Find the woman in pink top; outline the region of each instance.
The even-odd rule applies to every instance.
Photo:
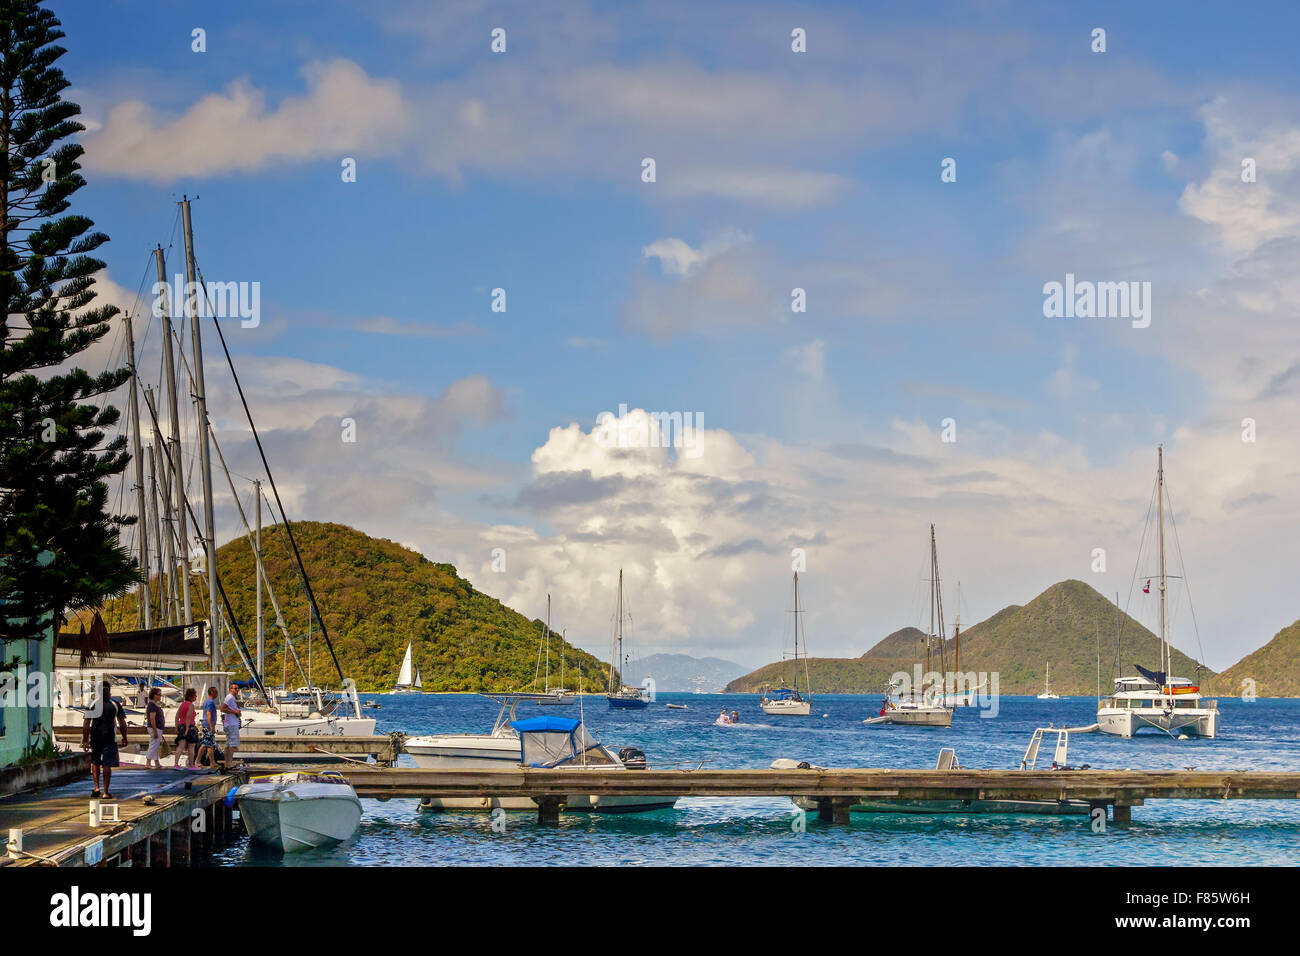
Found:
[[[174,766],[179,767],[181,756],[185,755],[187,759],[186,766],[193,767],[194,756],[190,751],[191,744],[197,744],[198,738],[196,723],[196,711],[194,701],[198,693],[193,687],[186,689],[183,702],[179,706],[176,719],[177,733],[175,740],[175,753]]]

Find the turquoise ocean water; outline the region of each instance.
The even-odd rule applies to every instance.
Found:
[[[1133,811],[1133,823],[1094,834],[1085,817],[857,815],[849,827],[821,824],[811,814],[805,833],[791,827],[795,807],[786,799],[683,798],[674,809],[634,815],[565,814],[558,828],[539,827],[533,813],[509,813],[505,832],[494,832],[485,814],[420,812],[416,800],[367,801],[360,831],[352,841],[333,849],[279,858],[239,841],[216,859],[218,865],[319,866],[396,865],[833,865],[1300,865],[1300,801],[1154,801]],[[610,711],[602,698],[587,698],[585,723],[613,751],[628,744],[643,748],[652,767],[765,767],[781,756],[833,767],[933,767],[940,746],[952,746],[966,768],[1015,768],[1036,726],[1086,726],[1094,721],[1095,701],[1092,697],[1044,701],[1029,697],[1002,698],[997,718],[981,718],[979,708],[958,708],[951,730],[863,726],[861,720],[879,711],[880,695],[816,697],[810,718],[764,716],[754,695],[661,694],[646,712]],[[1220,700],[1222,733],[1215,741],[1144,735],[1128,740],[1097,734],[1073,735],[1069,762],[1113,769],[1266,769],[1300,771],[1300,700],[1225,701]],[[463,695],[361,695],[381,702],[379,732],[489,732],[498,706],[488,699]],[[743,722],[731,728],[712,724],[722,707],[739,710]],[[545,710],[577,716],[578,707]],[[668,701],[689,705],[685,711],[665,708]],[[521,704],[519,716],[538,712],[532,705]]]

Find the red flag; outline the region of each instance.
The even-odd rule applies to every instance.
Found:
[[[1149,578],[1143,589],[1143,593],[1150,594],[1150,586],[1151,582]]]

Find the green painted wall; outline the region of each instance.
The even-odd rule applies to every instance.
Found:
[[[38,742],[42,734],[52,734],[52,683],[54,644],[52,629],[47,631],[45,640],[0,642],[0,659],[7,660],[14,656],[32,663],[9,674],[0,674],[0,678],[9,677],[13,681],[5,687],[8,692],[0,693],[0,768],[20,760],[28,747]],[[29,707],[29,697],[40,701],[41,706]]]

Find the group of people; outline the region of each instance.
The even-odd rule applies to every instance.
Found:
[[[188,687],[176,714],[173,767],[179,768],[184,757],[186,767],[228,771],[238,768],[235,758],[240,742],[239,735],[242,713],[238,703],[238,686],[232,683],[225,698],[218,703],[219,688],[209,685],[201,707],[196,707],[197,689]],[[111,696],[111,683],[103,681],[98,701],[83,721],[82,749],[90,752],[94,787],[92,797],[111,798],[111,770],[121,764],[117,740],[119,730],[123,747],[129,745],[125,712],[121,704]],[[145,718],[149,739],[145,764],[151,769],[161,769],[161,750],[166,730],[166,717],[161,704],[162,690],[154,686],[148,693]],[[217,747],[216,734],[219,714],[225,739],[224,753]]]

